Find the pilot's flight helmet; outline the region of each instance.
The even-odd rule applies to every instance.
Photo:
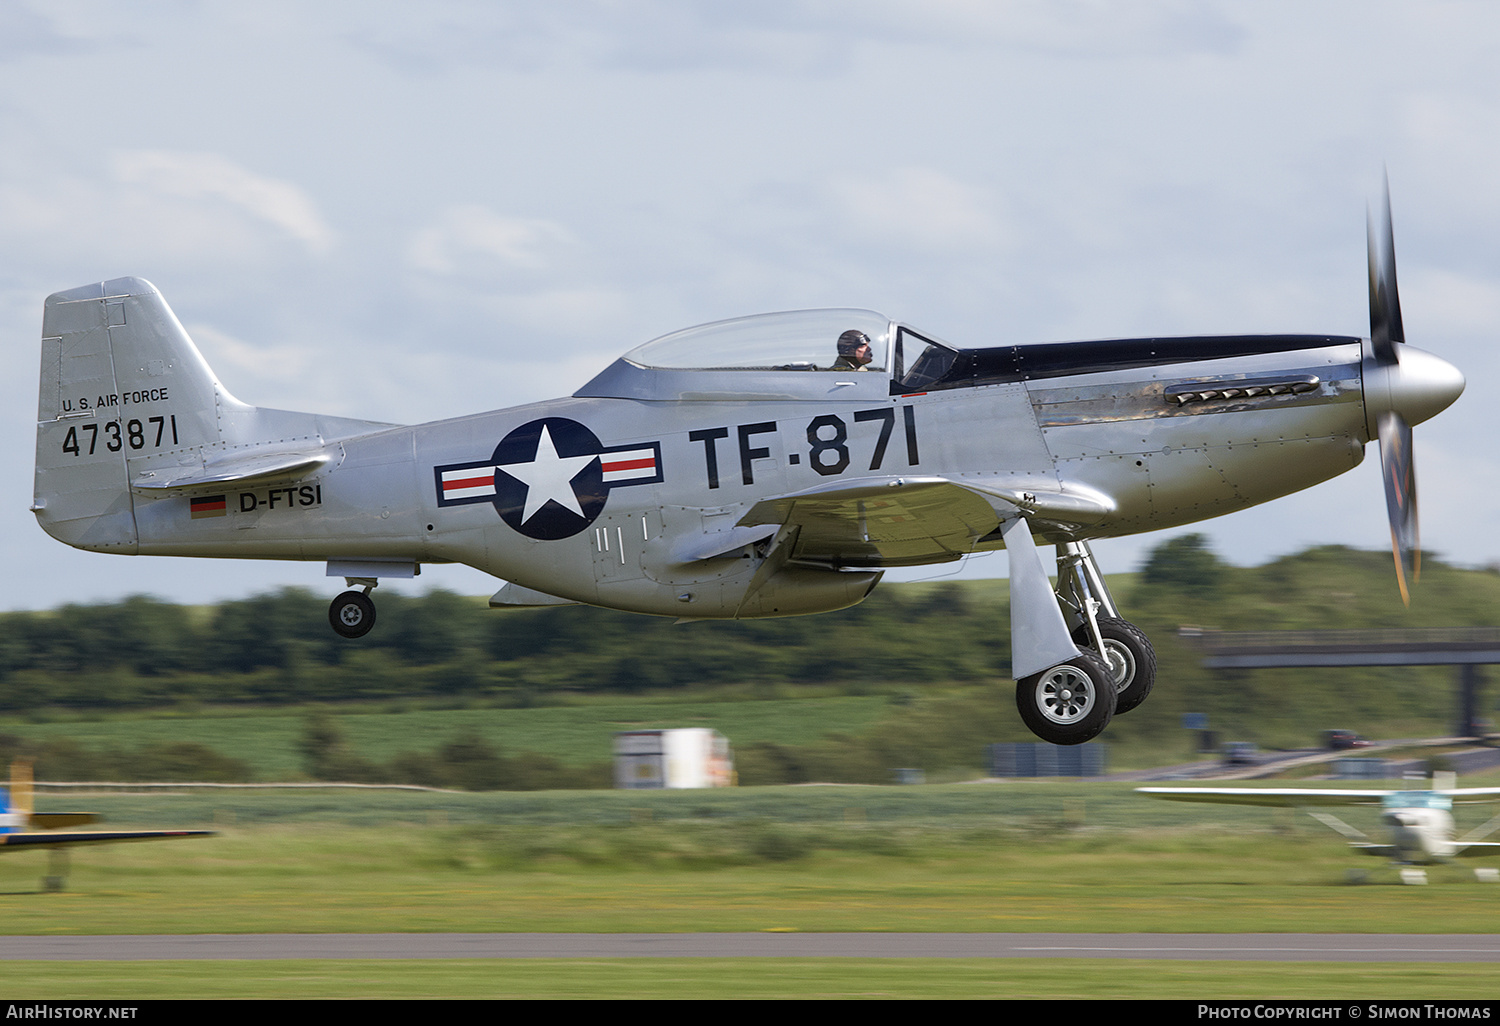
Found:
[[[865,333],[857,329],[851,329],[843,332],[839,337],[837,343],[837,351],[840,356],[852,356],[860,346],[870,345],[870,340]]]

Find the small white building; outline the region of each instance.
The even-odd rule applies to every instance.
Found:
[[[732,753],[727,739],[715,730],[704,727],[620,732],[614,735],[615,787],[625,789],[700,788],[731,786],[734,782]]]

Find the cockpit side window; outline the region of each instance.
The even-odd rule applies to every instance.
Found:
[[[944,377],[952,367],[959,352],[943,344],[924,337],[903,326],[898,331],[892,392],[907,394],[924,391]]]

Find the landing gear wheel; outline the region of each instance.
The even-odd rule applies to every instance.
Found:
[[[1116,687],[1115,715],[1122,714],[1139,706],[1148,696],[1153,688],[1157,667],[1154,649],[1146,635],[1130,622],[1117,618],[1100,618],[1097,623],[1104,645],[1103,658],[1110,668]],[[1075,643],[1092,651],[1092,639],[1086,623],[1072,633]]]
[[[356,591],[347,591],[334,599],[329,608],[329,622],[335,632],[346,638],[358,638],[368,633],[375,625],[376,613],[374,603],[364,593]]]
[[[1022,720],[1031,731],[1043,740],[1060,745],[1077,745],[1096,737],[1109,723],[1115,710],[1116,690],[1111,669],[1096,655],[1087,651],[1076,658],[1017,681],[1017,704]]]

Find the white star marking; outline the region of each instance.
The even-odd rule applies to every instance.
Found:
[[[531,463],[502,465],[496,468],[527,485],[527,495],[521,523],[527,523],[550,499],[581,517],[585,514],[570,483],[586,466],[598,458],[596,454],[560,458],[545,424],[539,439],[535,456]]]

